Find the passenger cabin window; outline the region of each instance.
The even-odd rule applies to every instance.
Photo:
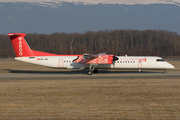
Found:
[[[163,59],[158,59],[155,61],[160,62],[165,62],[165,60]]]

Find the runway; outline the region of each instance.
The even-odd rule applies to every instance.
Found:
[[[79,72],[67,72],[63,71],[65,72],[55,73],[57,72],[43,73],[0,73],[0,81],[7,80],[61,80],[82,79],[89,79],[87,80],[96,79],[108,79],[106,80],[115,79],[179,79],[180,77],[180,71],[170,71],[166,74],[165,74],[161,72],[140,72],[140,73],[136,71],[116,72],[101,72],[96,74],[90,75],[86,75],[85,73]]]

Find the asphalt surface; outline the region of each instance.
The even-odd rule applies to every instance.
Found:
[[[52,73],[54,72],[48,73],[0,73],[0,81],[7,80],[62,80],[79,79],[108,79],[106,80],[115,79],[151,79],[180,79],[180,71],[170,71],[166,74],[165,74],[161,72],[137,72],[133,71],[131,72],[129,71],[125,72],[121,72],[103,71],[105,72],[96,73],[98,74],[88,75],[87,74],[80,72],[70,72]]]

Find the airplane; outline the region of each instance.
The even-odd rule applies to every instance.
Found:
[[[72,55],[61,55],[37,51],[31,49],[25,39],[26,34],[22,33],[8,33],[7,35],[10,37],[16,56],[15,58],[16,60],[30,63],[44,66],[54,68],[78,69],[90,69],[87,73],[88,75],[92,75],[92,73],[98,73],[98,69],[116,69],[114,68],[121,69],[135,69],[139,70],[139,72],[144,69],[149,70],[149,69],[158,70],[163,70],[163,73],[167,73],[167,70],[172,69],[176,68],[175,67],[160,57],[152,56],[130,56],[124,55],[126,56],[119,56],[111,55],[104,53],[96,54],[92,54]]]

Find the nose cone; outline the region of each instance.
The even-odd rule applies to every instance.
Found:
[[[171,67],[173,70],[175,68],[172,64]]]
[[[174,69],[175,67],[169,63],[168,63],[166,68],[169,69]]]

